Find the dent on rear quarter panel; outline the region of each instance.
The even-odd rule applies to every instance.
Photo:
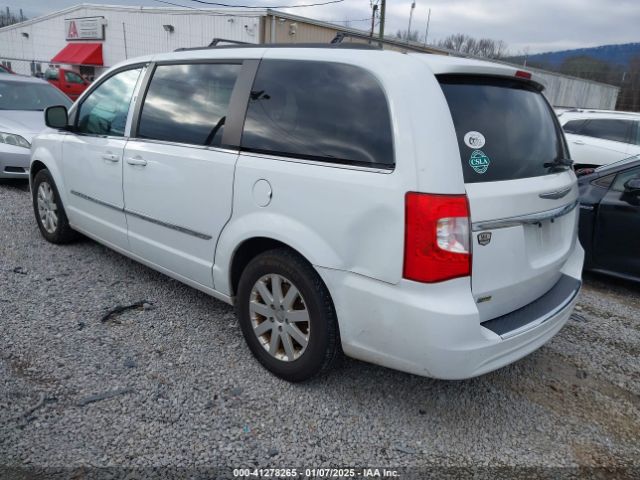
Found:
[[[299,251],[310,263],[321,267],[351,271],[391,283],[399,281],[402,271],[402,256],[404,237],[404,189],[400,177],[390,174],[359,171],[328,166],[314,165],[257,156],[241,155],[236,168],[233,215],[220,237],[215,258],[214,279],[216,290],[228,292],[228,279],[225,274],[231,261],[231,254],[241,242],[248,238],[259,236],[276,239]],[[268,180],[273,192],[271,203],[266,207],[259,207],[253,199],[252,188],[258,179]]]

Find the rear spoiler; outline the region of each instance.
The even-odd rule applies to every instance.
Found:
[[[519,70],[512,76],[505,75],[501,72],[500,74],[482,73],[476,73],[472,72],[466,73],[459,72],[453,73],[445,73],[437,74],[436,77],[439,81],[445,81],[448,83],[463,83],[467,84],[476,82],[479,83],[485,83],[488,81],[494,80],[497,82],[506,82],[511,81],[516,84],[526,85],[540,92],[541,92],[545,89],[544,85],[534,80],[529,72]]]

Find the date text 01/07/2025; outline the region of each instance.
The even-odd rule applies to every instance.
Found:
[[[295,468],[241,468],[233,470],[233,477],[264,478],[348,478],[391,478],[398,477],[399,474],[397,470],[381,468],[363,468],[359,469],[353,468],[305,468],[303,471]]]

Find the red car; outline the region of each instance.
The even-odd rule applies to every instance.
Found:
[[[14,72],[9,68],[1,64],[0,65],[0,74],[14,74]]]
[[[60,68],[50,68],[44,72],[44,79],[56,87],[68,96],[71,100],[76,100],[84,90],[88,87],[90,83],[82,78],[79,74],[73,71]]]

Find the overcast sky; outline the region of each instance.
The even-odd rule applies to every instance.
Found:
[[[527,50],[531,53],[640,41],[640,0],[417,0],[414,14],[412,28],[424,35],[427,23],[427,11],[431,7],[431,22],[429,32],[429,43],[455,33],[464,33],[476,37],[485,37],[506,41],[511,53],[520,53]],[[280,9],[287,12],[322,20],[344,21],[370,18],[370,0],[345,0],[340,3],[316,7]],[[33,17],[81,3],[76,0],[0,0],[0,6],[9,6],[13,11],[22,7],[26,16]],[[387,13],[386,32],[394,35],[398,29],[407,29],[411,0],[387,0]],[[327,0],[218,0],[219,2],[234,5],[279,6],[322,2]],[[107,0],[107,4],[141,5],[163,7],[162,3],[155,0]],[[188,0],[166,0],[173,3],[199,8],[204,5]],[[369,21],[353,21],[350,25],[355,28],[369,29]]]

